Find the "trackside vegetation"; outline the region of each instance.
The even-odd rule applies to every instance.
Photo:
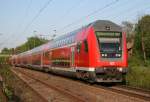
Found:
[[[148,63],[147,61],[146,65],[143,60],[140,60],[138,56],[133,56],[133,57],[129,59],[129,70],[127,76],[127,85],[137,87],[146,89],[150,89],[150,62]]]
[[[137,87],[142,88],[150,89],[150,15],[146,15],[142,17],[135,26],[136,26],[135,29],[134,34],[135,32],[134,41],[133,53],[132,55],[129,59],[129,71],[127,75],[127,83],[128,85]]]
[[[1,54],[10,54],[8,55],[16,54],[27,51],[28,50],[32,49],[45,43],[49,41],[47,40],[36,36],[34,37],[29,37],[26,42],[21,45],[16,47],[17,48],[3,48],[1,52]]]
[[[11,71],[10,70],[8,65],[3,65],[5,64],[1,65],[0,63],[0,74],[3,78],[3,90],[9,101],[13,100],[14,96],[13,92],[14,94],[14,91],[11,85],[12,85],[12,82],[14,78]]]

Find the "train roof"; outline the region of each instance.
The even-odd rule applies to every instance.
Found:
[[[58,37],[58,38],[55,39],[55,41],[65,38],[69,36],[71,36],[77,34],[77,32],[78,32],[83,29],[86,28],[90,27],[88,26],[93,26],[95,31],[114,31],[121,32],[122,31],[122,27],[118,25],[117,24],[112,22],[108,20],[97,20],[87,25],[73,31]]]
[[[93,26],[95,31],[114,31],[121,32],[122,31],[122,27],[108,20],[98,20],[94,22],[89,24],[91,26]]]

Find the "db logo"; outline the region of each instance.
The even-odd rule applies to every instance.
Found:
[[[110,62],[110,65],[115,65],[115,62]]]

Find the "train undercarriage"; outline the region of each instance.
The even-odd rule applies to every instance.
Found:
[[[53,67],[48,67],[44,66],[46,67],[37,66],[27,65],[28,66],[22,65],[16,65],[16,67],[24,67],[28,68],[42,71],[49,72],[56,74],[65,76],[72,77],[83,80],[93,83],[95,82],[102,83],[121,83],[126,81],[126,78],[125,77],[127,72],[127,68],[122,68],[122,70],[118,69],[120,68],[114,68],[116,67],[112,68],[113,67],[109,68],[106,67],[102,68],[93,68],[93,70],[85,70],[81,69],[69,68]]]

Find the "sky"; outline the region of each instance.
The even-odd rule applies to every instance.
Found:
[[[150,14],[150,0],[0,0],[0,50],[6,47],[10,48],[18,46],[24,43],[24,42],[28,40],[26,39],[32,36],[41,36],[45,38],[50,39],[54,33],[57,37],[72,31],[83,26],[88,24],[96,20],[109,20],[114,22],[120,25],[122,21],[128,21],[134,23],[136,23],[140,17],[146,14]]]

